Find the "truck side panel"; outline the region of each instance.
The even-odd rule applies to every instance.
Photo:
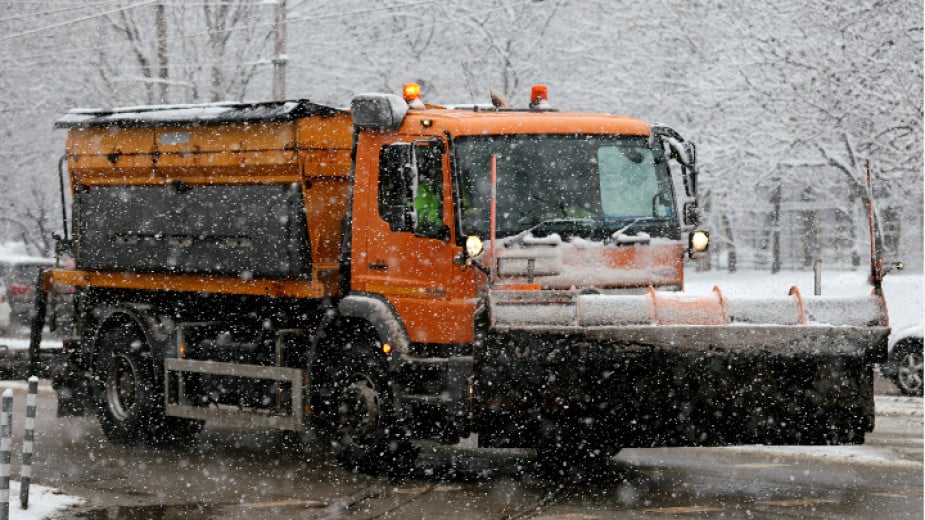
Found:
[[[317,117],[301,119],[297,124],[298,159],[301,165],[304,190],[304,203],[307,214],[312,252],[314,279],[324,284],[326,294],[336,294],[340,291],[339,276],[344,220],[348,207],[350,169],[351,165],[350,152],[352,137],[352,124],[348,114],[335,114],[328,117]]]
[[[111,186],[87,188],[77,193],[74,206],[77,225],[77,268],[98,271],[163,272],[190,274],[220,274],[276,278],[306,278],[311,276],[311,262],[303,201],[298,185],[245,185],[185,186],[179,184],[162,186]]]

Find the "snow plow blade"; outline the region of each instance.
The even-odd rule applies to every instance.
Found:
[[[795,287],[784,297],[727,299],[716,287],[712,292],[702,295],[650,291],[642,295],[575,294],[568,292],[495,291],[490,298],[492,326],[497,331],[513,330],[574,336],[607,341],[622,349],[666,349],[674,352],[685,351],[744,354],[831,354],[863,357],[868,362],[884,361],[889,330],[884,303],[879,295],[872,295],[862,298],[802,297]]]
[[[874,427],[873,363],[884,360],[889,331],[884,304],[879,296],[852,298],[815,297],[803,299],[796,290],[783,297],[726,299],[718,289],[703,295],[649,291],[640,295],[581,294],[576,291],[495,291],[488,297],[492,331],[476,361],[488,383],[475,386],[476,399],[488,405],[480,417],[480,445],[497,447],[536,446],[551,442],[540,434],[552,424],[572,437],[612,450],[634,447],[717,446],[748,444],[799,445],[860,444]],[[510,423],[530,425],[517,429],[503,427]]]

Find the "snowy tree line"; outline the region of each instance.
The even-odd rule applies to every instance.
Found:
[[[723,264],[733,250],[742,264],[769,267],[776,263],[800,268],[819,255],[828,263],[849,266],[866,257],[868,247],[863,203],[866,167],[869,160],[890,256],[922,269],[923,5],[917,0],[808,3],[800,0],[735,3],[710,0],[639,2],[624,0],[345,0],[334,3],[311,0],[287,0],[287,95],[345,107],[355,92],[399,91],[405,81],[421,82],[426,100],[438,103],[487,102],[491,87],[524,106],[531,84],[545,83],[555,108],[625,113],[673,126],[699,145],[707,219]],[[53,120],[70,107],[269,99],[272,91],[275,2],[232,0],[90,0],[0,0],[0,143],[3,214],[0,220],[0,239],[25,239],[38,254],[51,248],[50,234],[60,227],[56,163],[63,149],[63,132],[51,130]]]

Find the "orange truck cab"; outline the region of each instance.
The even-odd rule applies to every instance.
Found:
[[[585,463],[625,447],[772,444],[860,443],[873,425],[872,365],[884,357],[889,330],[881,295],[858,299],[802,297],[798,291],[759,299],[728,299],[719,288],[702,296],[683,293],[685,258],[704,254],[710,237],[698,228],[696,148],[673,130],[619,115],[554,111],[538,87],[528,109],[488,106],[446,108],[422,103],[418,93],[357,95],[348,111],[298,101],[70,111],[56,126],[68,129],[67,163],[70,174],[74,239],[65,238],[77,266],[45,272],[43,288],[74,287],[74,334],[52,368],[62,413],[94,412],[112,442],[189,443],[205,421],[299,432],[309,427],[329,440],[341,462],[353,468],[407,470],[416,453],[415,440],[430,438],[449,444],[476,433],[480,447],[530,447],[558,467]]]

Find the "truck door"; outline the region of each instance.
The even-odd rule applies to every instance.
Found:
[[[382,143],[375,157],[367,157],[366,169],[376,175],[368,175],[370,182],[364,187],[359,174],[355,186],[367,194],[357,193],[355,200],[365,198],[365,206],[354,211],[366,211],[365,228],[361,232],[354,221],[354,237],[365,233],[365,251],[353,251],[353,285],[355,289],[384,296],[403,320],[411,342],[437,344],[471,343],[473,334],[472,322],[474,287],[472,280],[473,273],[453,261],[462,250],[453,239],[452,197],[446,142],[439,138],[423,137],[412,141]]]

